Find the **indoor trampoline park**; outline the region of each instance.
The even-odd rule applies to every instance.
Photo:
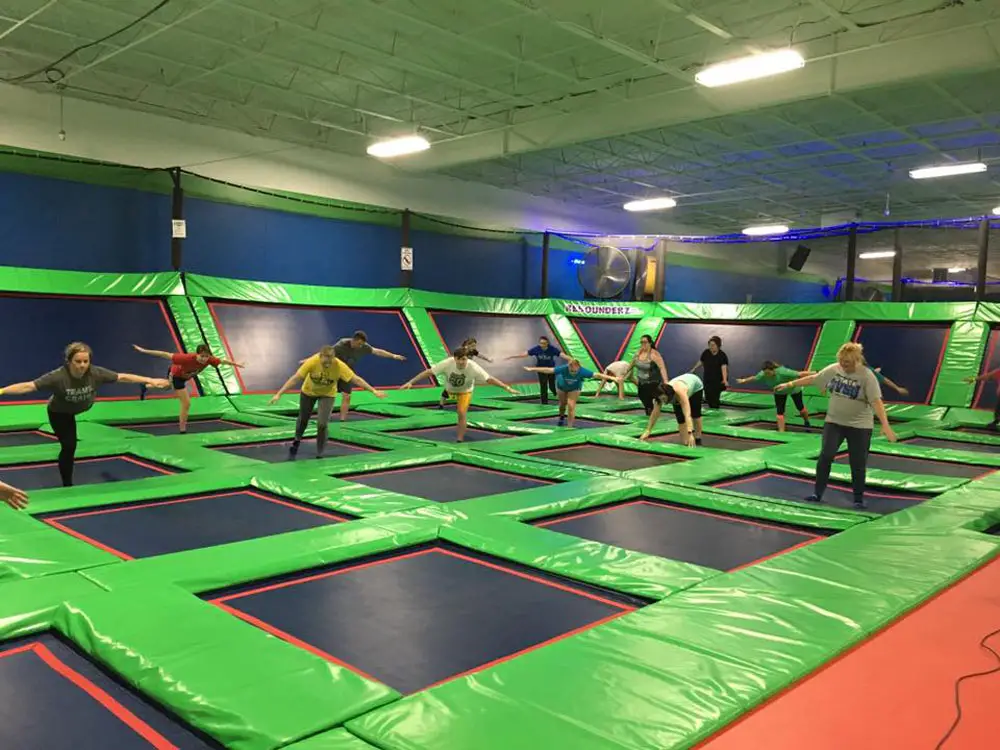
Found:
[[[0,750],[994,750],[1000,702],[1000,100],[1000,4],[993,2],[558,0],[10,0],[0,19]]]

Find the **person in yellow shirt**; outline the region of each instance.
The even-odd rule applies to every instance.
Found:
[[[292,456],[296,455],[313,410],[317,405],[317,458],[322,457],[327,439],[329,422],[339,382],[350,383],[372,393],[378,398],[384,398],[385,393],[372,387],[343,362],[336,357],[334,347],[329,345],[321,348],[319,352],[303,361],[297,371],[289,378],[272,398],[270,403],[275,404],[284,393],[298,381],[303,381],[299,399],[299,409],[294,438],[289,450]]]

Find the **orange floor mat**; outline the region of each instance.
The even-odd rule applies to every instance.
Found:
[[[954,682],[965,674],[999,667],[997,659],[979,645],[985,635],[1000,628],[1000,559],[994,560],[880,633],[697,747],[701,750],[845,750],[934,750],[956,717]],[[961,689],[962,720],[942,750],[978,750],[1000,747],[1000,672],[963,682]],[[988,645],[1000,653],[1000,633],[987,640]]]

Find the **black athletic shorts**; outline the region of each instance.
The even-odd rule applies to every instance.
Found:
[[[690,409],[692,420],[702,418],[703,391],[699,391],[692,396],[689,396]],[[675,400],[673,407],[674,414],[678,424],[683,424],[685,419],[681,405]]]
[[[660,392],[660,381],[654,382],[646,382],[637,384],[637,393],[638,397],[642,403],[647,415],[651,414]]]

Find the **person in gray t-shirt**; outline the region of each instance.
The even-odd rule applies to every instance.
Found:
[[[53,432],[59,441],[61,448],[58,461],[60,475],[64,486],[72,486],[73,470],[77,440],[76,416],[90,409],[94,404],[100,385],[121,382],[144,384],[151,388],[166,389],[170,387],[170,381],[123,373],[119,373],[91,364],[92,352],[88,344],[75,341],[65,348],[65,362],[63,366],[41,376],[35,380],[14,384],[0,389],[0,395],[9,394],[13,395],[47,391],[51,393],[47,406],[48,420]]]
[[[369,354],[379,357],[402,361],[406,360],[405,356],[393,353],[386,350],[374,347],[369,343],[365,332],[360,330],[355,332],[353,336],[339,339],[334,345],[335,356],[353,369],[361,358]],[[351,382],[342,382],[338,385],[338,389],[341,394],[340,417],[342,422],[347,420],[353,387]]]
[[[827,485],[832,464],[842,443],[847,441],[855,508],[864,508],[867,461],[874,425],[874,416],[878,417],[884,436],[891,442],[896,442],[896,437],[888,421],[878,380],[875,374],[865,366],[861,344],[849,343],[841,346],[837,355],[837,363],[827,366],[818,372],[777,386],[774,391],[778,392],[799,386],[812,385],[829,394],[829,400],[823,432],[821,453],[817,461],[814,493],[806,500],[820,502]]]

